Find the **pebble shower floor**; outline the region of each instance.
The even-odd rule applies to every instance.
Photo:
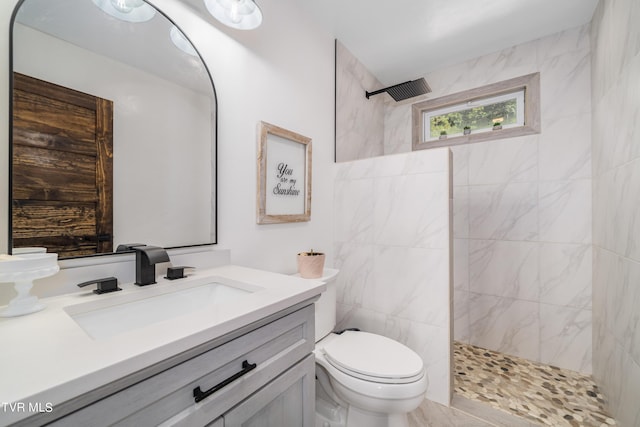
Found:
[[[495,408],[543,425],[558,426],[578,426],[594,427],[615,426],[617,422],[604,410],[604,398],[591,377],[576,372],[538,363],[461,343],[454,342],[455,384],[455,393],[465,398],[486,403]]]

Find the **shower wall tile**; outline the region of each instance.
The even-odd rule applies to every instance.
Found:
[[[541,110],[543,114],[543,124],[545,117],[560,117],[582,113],[590,113],[591,109],[591,68],[590,64],[591,58],[589,50],[580,50],[552,57],[540,63],[541,95]]]
[[[560,118],[547,117],[544,126],[544,137],[539,140],[539,180],[544,181],[586,179],[591,177],[591,113],[583,113]]]
[[[585,244],[551,243],[540,243],[540,299],[542,303],[575,308],[590,309],[592,298],[592,252],[591,245]]]
[[[481,78],[475,79],[473,88],[481,86],[494,82],[505,80],[532,73],[536,71],[538,61],[535,52],[535,42],[531,43],[525,43],[503,49],[495,53],[480,57],[475,63],[474,74]]]
[[[612,276],[608,279],[617,286],[607,287],[605,291],[605,321],[608,329],[618,341],[624,351],[629,353],[636,363],[640,363],[640,285],[640,263],[618,256],[614,260]]]
[[[336,330],[341,330],[347,328],[358,328],[365,331],[386,336],[406,345],[420,355],[424,362],[429,382],[426,397],[430,400],[448,405],[450,389],[450,342],[448,329],[400,318],[373,310],[355,307],[349,305],[339,304],[337,308],[337,316],[338,322]]]
[[[625,329],[629,331],[628,338],[629,348],[630,346],[631,357],[636,364],[640,365],[640,286],[636,285],[640,282],[640,264],[627,259],[628,271],[627,275],[629,286],[628,300],[625,305],[629,308],[626,324]]]
[[[349,328],[357,328],[364,331],[383,335],[387,319],[387,315],[376,311],[346,304],[338,304],[337,306],[336,320],[337,322],[335,330],[340,331]]]
[[[336,169],[335,180],[339,183],[345,181],[349,181],[406,175],[436,173],[434,172],[446,173],[450,167],[448,163],[450,154],[446,149],[437,149],[435,150],[426,150],[413,153],[404,153],[393,155],[372,158],[367,161],[359,161],[336,163]]]
[[[626,143],[631,146],[630,153],[630,160],[632,160],[640,158],[640,147],[637,141],[640,140],[640,129],[637,125],[640,121],[640,104],[638,101],[640,94],[640,82],[637,78],[638,73],[640,73],[640,52],[637,52],[635,57],[631,58],[624,73],[624,86],[628,89],[622,92],[623,98],[622,104],[619,108],[627,115],[628,119],[623,122],[628,126]],[[640,6],[636,4],[634,8],[638,10],[637,14],[640,18]],[[636,43],[640,46],[640,34]]]
[[[448,329],[390,316],[388,316],[383,334],[400,342],[415,350],[421,357],[425,365],[429,384],[426,395],[428,399],[437,402],[448,402],[450,397],[449,390],[449,385],[451,381],[450,352],[450,342]]]
[[[537,71],[536,67],[537,57],[535,50],[528,43],[511,47],[461,63],[431,72],[427,76],[427,80],[434,91],[430,96],[434,98],[486,85],[492,83],[528,74]]]
[[[540,352],[540,334],[539,303],[509,298],[499,297],[470,293],[469,303],[470,307],[469,315],[470,327],[470,344],[477,346],[495,350],[533,360],[539,360]]]
[[[470,186],[469,191],[469,237],[473,239],[531,240],[536,240],[538,236],[538,185],[534,183],[509,183],[511,184]]]
[[[378,170],[378,175],[383,174],[385,170],[389,169],[389,161],[393,161],[393,159],[397,158],[402,160],[403,167],[394,170],[396,175],[415,174],[424,174],[437,172],[449,175],[450,167],[451,154],[449,149],[445,149],[425,150],[413,153],[403,154],[382,159],[376,159]]]
[[[537,45],[537,49],[538,61],[542,62],[547,61],[554,57],[564,55],[570,52],[582,52],[586,53],[590,52],[590,25],[586,25],[575,28],[566,30],[544,38],[540,39]]]
[[[594,245],[610,250],[614,250],[616,244],[615,240],[616,230],[623,225],[615,221],[618,214],[616,202],[616,192],[620,192],[620,187],[615,184],[616,170],[611,170],[594,179],[593,184],[593,192],[592,196],[593,202],[593,241]]]
[[[576,180],[578,181],[552,182],[540,182],[539,187],[539,212],[540,240],[550,242],[562,242],[591,243],[592,230],[591,225],[591,180]]]
[[[344,242],[336,242],[334,244],[334,255],[333,264],[336,269],[340,270],[340,274],[337,279],[338,280],[337,293],[337,301],[341,303],[358,307],[362,305],[365,294],[370,291],[374,258],[374,246],[370,244],[363,244],[352,241]]]
[[[410,152],[412,148],[412,142],[411,108],[411,104],[398,105],[394,103],[387,102],[385,105],[384,128],[384,155]]]
[[[360,179],[369,178],[374,174],[373,170],[375,166],[373,162],[360,162],[355,161],[349,162],[336,163],[335,168],[335,177],[336,185],[339,186],[341,181],[351,181]]]
[[[592,314],[590,310],[583,310],[544,304],[540,304],[540,352],[541,362],[584,373],[591,373],[592,369]]]
[[[447,219],[449,212],[448,206],[438,202],[447,198],[448,184],[448,177],[441,173],[433,174],[416,174],[379,178],[375,180],[374,189],[375,195],[373,214],[375,239],[376,244],[430,248],[441,248],[446,246],[449,238],[448,223]]]
[[[459,239],[455,238],[453,241],[453,260],[454,266],[453,277],[454,289],[462,291],[469,291],[469,249],[470,241],[467,239]]]
[[[541,134],[451,147],[453,160],[454,338],[499,350],[512,349],[515,353],[540,361],[542,352],[552,359],[554,346],[568,350],[576,346],[569,333],[555,341],[548,335],[553,329],[545,325],[547,335],[542,343],[541,306],[545,304],[581,313],[585,322],[590,313],[592,256],[590,246],[596,232],[592,230],[591,197],[592,155],[591,88],[591,46],[590,25],[585,25],[429,73],[426,78],[434,90],[430,99],[535,72],[541,72],[541,117],[542,129]],[[602,196],[613,200],[608,208],[611,219],[625,214],[616,202],[621,196],[607,194],[609,187],[603,187]],[[575,328],[570,317],[556,315],[558,332]],[[610,117],[602,120],[611,123],[623,107],[609,102]],[[613,244],[616,234],[608,230],[606,236]],[[636,246],[628,242],[622,250],[626,253]],[[578,365],[586,370],[590,363],[584,360]],[[629,96],[625,109],[638,97]],[[612,189],[614,180],[623,181],[622,175],[610,179]],[[561,359],[567,353],[564,349],[556,355]]]
[[[452,280],[450,276],[450,229],[452,225],[450,208],[451,190],[450,151],[446,148],[353,161],[338,165],[336,173],[334,211],[334,266],[340,270],[338,278],[338,329],[353,327],[391,337],[405,344],[421,355],[425,362],[429,381],[428,398],[448,406],[450,393],[450,351]]]
[[[636,261],[640,261],[640,157],[618,168],[616,175],[616,189],[619,191],[614,191],[616,198],[614,202],[618,210],[616,217],[620,224],[615,233],[616,252]]]
[[[537,181],[538,169],[537,155],[538,149],[538,135],[530,135],[521,137],[495,141],[488,144],[477,143],[469,145],[469,178],[469,185],[496,184],[511,182],[528,182]]]
[[[461,145],[459,146],[450,147],[452,153],[453,165],[453,186],[467,186],[469,183],[469,145]]]
[[[334,192],[334,203],[336,207],[336,211],[342,215],[334,221],[335,227],[334,236],[337,241],[351,241],[363,243],[373,243],[374,238],[373,229],[373,217],[371,214],[374,207],[374,184],[372,180],[366,180],[362,179],[337,183]]]
[[[540,295],[539,276],[539,258],[538,243],[532,242],[521,242],[490,240],[470,240],[469,245],[469,288],[472,293],[515,298],[524,300],[537,301]]]
[[[637,403],[637,397],[640,396],[640,365],[631,358],[623,356],[622,365],[624,366],[625,374],[622,379],[622,389],[620,401],[618,405],[617,418],[621,425],[635,426],[640,425],[640,408]]]
[[[454,223],[453,230],[454,238],[469,238],[469,186],[455,186],[453,189],[453,217]]]
[[[594,124],[594,139],[607,141],[607,144],[598,144],[594,145],[595,173],[599,175],[620,166],[638,157],[639,148],[635,142],[640,131],[635,124],[640,108],[637,104],[637,97],[640,92],[640,85],[637,81],[636,75],[640,70],[640,56],[631,62],[631,69],[625,71],[611,89],[594,108],[593,120]]]
[[[382,87],[378,81],[339,41],[336,45],[336,99],[340,100],[336,105],[336,158],[339,162],[384,155],[384,102],[382,97],[374,97],[368,100],[364,95],[366,90],[370,90],[374,87]]]
[[[470,310],[469,299],[470,295],[468,291],[460,290],[454,290],[454,314],[453,318],[454,326],[454,340],[465,343],[469,343],[470,336],[469,308]]]
[[[449,321],[449,288],[441,285],[448,282],[448,253],[441,249],[429,249],[410,247],[376,246],[374,257],[373,278],[369,290],[365,296],[363,306],[401,318],[413,320],[437,326],[446,327]]]
[[[601,1],[595,11],[592,23],[592,91],[593,113],[592,121],[593,189],[593,240],[594,244],[593,285],[593,341],[593,374],[608,399],[608,406],[621,426],[640,425],[640,408],[637,403],[640,392],[640,266],[640,207],[639,143],[640,133],[640,84],[637,77],[640,72],[640,31],[636,23],[640,16],[640,6],[636,0],[622,0],[614,2]]]
[[[592,155],[591,138],[599,124],[617,123],[617,134],[639,135],[626,122],[637,123],[634,105],[640,94],[630,89],[625,102],[608,95],[608,105],[592,104],[608,115],[591,120],[591,48],[590,25],[583,26],[435,71],[425,76],[433,90],[430,99],[535,72],[541,72],[542,132],[536,135],[451,147],[453,162],[453,236],[454,338],[536,360],[558,358],[560,362],[588,347],[592,263],[590,244],[602,235],[612,249],[624,229],[591,225],[591,178],[599,166],[640,157],[640,144],[622,144],[612,154],[594,144],[608,159],[604,162]],[[440,248],[441,236],[433,240],[425,217],[440,221],[427,194],[412,191],[429,187],[427,173],[441,173],[422,166],[423,160],[444,164],[439,158],[419,155],[438,150],[423,150],[410,155],[398,154],[338,165],[336,177],[336,241],[359,245],[335,247],[335,252],[352,276],[363,273],[350,265],[363,265],[366,255],[372,258],[368,283],[344,292],[346,326],[374,318],[367,326],[385,332],[385,325],[408,322],[439,328],[438,308],[427,317],[410,298],[428,305],[429,293],[419,288],[433,286],[419,278],[421,271],[407,262],[425,265],[439,276],[444,274],[420,254],[431,258]],[[398,153],[410,150],[410,103],[386,103],[384,114],[384,154]],[[633,217],[632,203],[620,208],[623,191],[612,191],[626,180],[624,173],[610,174],[605,185],[594,183],[594,213],[604,209],[610,220]],[[376,202],[373,206],[358,198],[347,200],[349,192],[359,186],[348,181],[367,180],[364,188]],[[640,68],[628,73],[628,82],[615,93],[622,96],[637,80]],[[631,254],[640,246],[627,236],[620,252]],[[579,356],[578,369],[588,369],[589,361]],[[559,322],[551,325],[543,322],[545,313]],[[611,202],[605,207],[596,206],[597,199]],[[628,118],[623,122],[615,120],[624,111]],[[355,251],[353,260],[345,254]],[[408,161],[419,163],[413,169]]]

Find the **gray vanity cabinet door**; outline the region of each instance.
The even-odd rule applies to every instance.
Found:
[[[211,423],[206,426],[207,427],[224,427],[224,419],[221,417]]]
[[[202,427],[212,422],[242,403],[243,399],[270,386],[276,380],[307,359],[315,360],[311,354],[314,346],[314,310],[312,304],[196,356],[80,409],[53,422],[50,426],[123,426]],[[196,388],[213,393],[203,400],[195,403],[194,392]],[[270,424],[279,427],[293,427],[300,424]],[[304,400],[313,411],[315,400]],[[243,361],[254,366],[249,370],[245,370]],[[242,371],[246,371],[240,377],[235,376]],[[313,381],[314,373],[312,368],[310,376]],[[219,384],[223,387],[213,392]]]
[[[224,427],[313,427],[315,422],[314,410],[315,404],[315,358],[310,355],[224,415]]]

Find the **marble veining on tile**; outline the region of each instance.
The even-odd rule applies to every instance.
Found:
[[[456,394],[472,400],[483,402],[495,408],[518,416],[541,425],[600,427],[617,425],[615,420],[606,412],[602,393],[591,377],[576,372],[534,362],[469,345],[454,342],[454,390]]]

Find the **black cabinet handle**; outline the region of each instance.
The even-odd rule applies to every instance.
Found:
[[[210,389],[202,393],[200,386],[196,387],[193,391],[193,395],[196,403],[200,402],[212,394],[218,391],[249,372],[256,368],[258,364],[250,364],[246,359],[242,363],[242,370],[221,382]]]

